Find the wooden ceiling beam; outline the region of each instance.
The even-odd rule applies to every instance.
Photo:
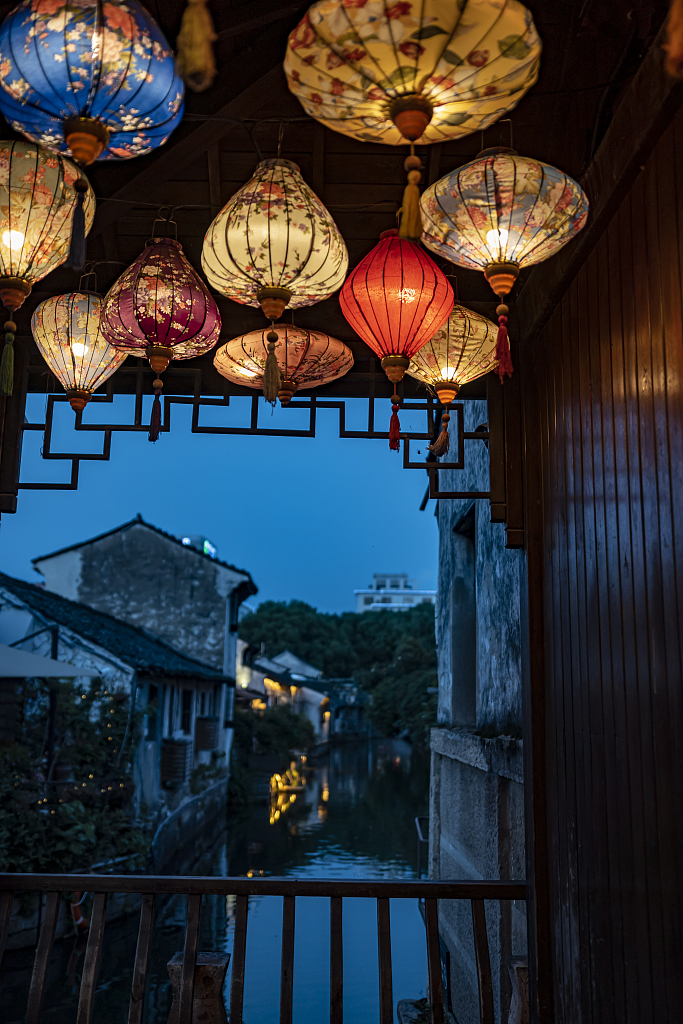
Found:
[[[241,7],[236,11],[240,16],[239,20],[218,32],[218,40],[232,38],[255,29],[259,29],[298,14],[303,15],[309,4],[300,1],[279,7],[277,9],[264,13],[263,3],[258,0]]]

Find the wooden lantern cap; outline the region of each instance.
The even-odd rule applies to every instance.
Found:
[[[423,135],[432,118],[433,110],[432,105],[423,97],[417,94],[412,94],[394,99],[389,108],[389,116],[404,138],[411,142],[415,141]]]
[[[454,381],[439,381],[434,386],[434,390],[440,403],[445,406],[449,404],[454,400],[458,393],[459,387]]]
[[[292,380],[282,379],[280,383],[280,387],[278,391],[278,398],[282,406],[289,404],[294,394],[298,388],[298,384]]]
[[[489,264],[484,271],[487,280],[495,294],[499,296],[507,295],[512,289],[519,274],[519,267],[517,264],[503,262]]]
[[[381,365],[390,381],[395,384],[402,380],[410,364],[410,359],[402,355],[387,355],[381,359]]]
[[[108,128],[100,122],[92,118],[82,117],[73,117],[63,120],[63,129],[66,142],[76,163],[86,166],[91,164],[98,158],[109,143],[110,134]]]
[[[172,349],[168,347],[160,345],[154,345],[148,347],[145,352],[151,367],[157,375],[163,373],[168,366],[172,356]]]
[[[23,303],[31,291],[31,284],[23,279],[12,277],[0,277],[0,299],[6,308],[13,311],[19,308]]]
[[[265,315],[272,320],[278,320],[281,316],[289,302],[292,296],[291,290],[285,288],[265,286],[258,289],[256,293],[256,297]]]
[[[92,394],[86,390],[80,389],[71,389],[66,392],[66,394],[72,409],[76,412],[82,412],[90,400]]]

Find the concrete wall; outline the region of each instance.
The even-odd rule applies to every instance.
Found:
[[[204,556],[193,548],[181,546],[142,523],[136,523],[127,529],[111,534],[77,549],[35,562],[36,569],[44,576],[47,589],[111,614],[118,618],[146,629],[181,651],[223,672],[228,596],[245,577]]]
[[[525,873],[521,720],[520,552],[505,550],[505,525],[491,523],[488,500],[439,500],[439,578],[436,615],[439,677],[438,726],[433,731],[430,794],[430,877],[461,879],[523,878]],[[479,1017],[470,904],[442,903],[440,909],[441,936],[450,954],[450,988],[452,1009],[459,1024],[475,1024]],[[507,957],[526,953],[525,905],[487,904],[487,916],[497,1022],[507,1022],[510,988]],[[465,443],[465,470],[440,472],[440,490],[488,489],[488,453],[483,442],[469,441]],[[487,403],[465,403],[465,430],[471,431],[487,420]]]

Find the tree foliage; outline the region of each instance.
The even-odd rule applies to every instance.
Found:
[[[352,678],[373,697],[369,711],[372,722],[387,737],[407,732],[416,744],[427,746],[430,727],[436,722],[436,697],[426,691],[437,686],[437,669],[433,606],[427,602],[403,611],[376,611],[361,613],[326,614],[301,601],[280,602],[268,601],[240,622],[239,635],[244,641],[257,647],[264,643],[266,656],[272,657],[287,649],[305,661],[321,669],[327,678]]]

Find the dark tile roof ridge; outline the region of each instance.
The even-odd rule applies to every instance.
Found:
[[[185,550],[191,550],[198,555],[246,577],[254,588],[253,594],[257,593],[257,589],[248,571],[237,567],[218,558],[214,558],[195,548],[188,545],[183,545],[180,539],[143,519],[139,512],[133,519],[122,524],[117,527],[83,541],[71,544],[42,556],[30,559],[35,568],[35,563],[91,544],[117,533],[122,532],[136,525],[142,525],[169,540],[179,545]]]
[[[195,665],[203,674],[207,674],[212,678],[228,678],[221,672],[209,665],[179,651],[163,640],[142,627],[124,621],[106,612],[95,609],[83,603],[71,600],[28,581],[12,577],[0,571],[0,586],[4,586],[18,597],[23,598],[30,604],[30,596],[32,592],[43,600],[52,601],[56,604],[81,610],[90,616],[112,624],[119,629],[142,637],[149,643],[156,645],[172,656],[188,664],[187,674]],[[60,624],[93,643],[107,649],[101,638],[87,635],[87,631],[62,621]],[[49,617],[49,613],[40,610],[39,614]],[[126,657],[117,654],[121,661],[127,661]],[[30,592],[26,598],[26,590]],[[115,650],[109,652],[116,654]]]

